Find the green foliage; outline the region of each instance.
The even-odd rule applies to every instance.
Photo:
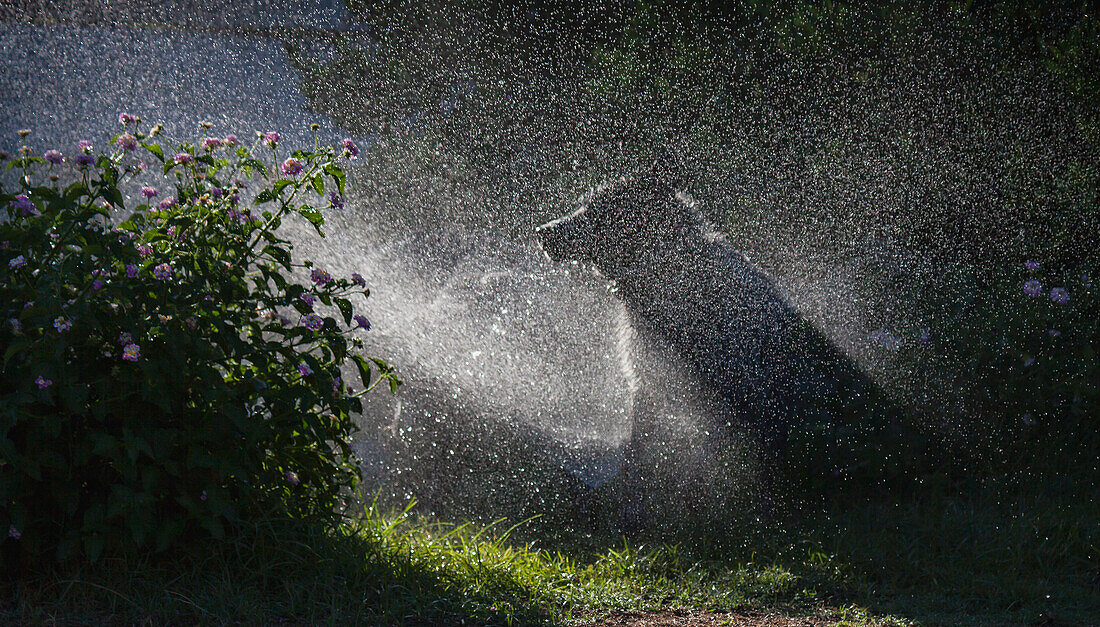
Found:
[[[341,379],[341,366],[355,358],[366,389],[382,381],[397,386],[395,371],[379,358],[366,363],[351,351],[361,343],[355,337],[351,299],[368,295],[362,277],[336,278],[309,262],[294,261],[291,244],[278,230],[292,212],[302,215],[320,231],[323,221],[314,204],[322,175],[344,185],[333,148],[297,152],[281,166],[287,177],[273,181],[267,174],[278,167],[277,137],[246,148],[232,138],[201,137],[197,144],[161,142],[158,127],[145,134],[136,120],[124,115],[124,133],[111,139],[114,152],[97,154],[87,145],[69,158],[72,169],[32,156],[25,146],[6,168],[19,178],[14,190],[0,187],[0,202],[8,213],[0,226],[0,353],[0,525],[27,555],[63,560],[79,555],[94,561],[104,550],[127,546],[163,549],[198,538],[222,538],[237,524],[261,514],[336,520],[336,506],[357,481],[359,469],[349,445],[362,395]],[[137,205],[126,209],[122,190],[143,185]],[[135,154],[142,151],[164,167],[147,169]]]

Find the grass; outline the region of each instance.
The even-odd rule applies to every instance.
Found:
[[[608,537],[603,546],[552,551],[521,543],[504,526],[451,525],[420,519],[409,510],[387,513],[369,506],[338,530],[326,532],[303,525],[265,523],[207,550],[167,556],[117,556],[70,569],[29,569],[0,586],[0,622],[91,624],[114,623],[198,623],[461,624],[532,624],[565,623],[613,609],[648,610],[676,607],[731,611],[769,609],[793,615],[827,615],[839,625],[964,624],[1032,624],[1043,620],[1095,625],[1100,619],[1100,572],[1096,568],[1100,537],[1095,501],[1034,498],[1006,501],[991,493],[977,496],[867,503],[809,517],[797,526],[744,528],[740,546],[719,551],[668,544],[630,544]]]

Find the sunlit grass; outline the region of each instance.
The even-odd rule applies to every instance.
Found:
[[[282,621],[352,624],[544,624],[598,618],[603,611],[690,608],[719,611],[775,610],[792,615],[826,616],[842,625],[888,624],[1029,624],[1046,617],[1085,625],[1100,615],[1095,565],[1097,539],[1095,503],[1035,501],[999,505],[991,498],[865,504],[773,531],[746,530],[746,544],[722,553],[669,544],[633,544],[609,537],[602,548],[550,551],[518,542],[503,523],[487,526],[445,524],[419,518],[410,510],[386,513],[369,506],[334,532],[267,522],[209,550],[154,558],[132,555],[104,559],[100,565],[39,571],[29,564],[20,582],[3,584],[1,622],[228,622],[267,623]]]

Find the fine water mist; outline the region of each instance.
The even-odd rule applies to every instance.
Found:
[[[1001,58],[993,43],[975,40],[971,50],[943,52],[915,34],[891,49],[890,72],[876,73],[846,59],[757,58],[737,51],[713,60],[701,42],[723,42],[740,32],[712,16],[699,16],[698,41],[621,2],[574,17],[557,2],[496,14],[463,8],[455,31],[440,26],[430,6],[379,17],[362,3],[321,3],[303,9],[274,4],[255,14],[204,3],[201,11],[76,12],[80,24],[29,6],[4,15],[0,137],[9,142],[18,128],[30,128],[41,147],[72,146],[125,110],[166,126],[168,136],[187,137],[205,120],[222,132],[280,131],[287,146],[313,143],[312,122],[322,143],[354,136],[364,152],[349,164],[349,195],[327,215],[325,240],[298,224],[297,251],[339,277],[361,272],[371,289],[364,350],[395,365],[404,383],[396,397],[378,390],[367,396],[358,446],[367,485],[395,506],[415,497],[428,512],[474,517],[527,516],[565,507],[589,517],[614,493],[630,428],[630,393],[621,362],[621,307],[613,284],[584,267],[550,262],[534,242],[533,227],[576,208],[579,196],[608,179],[641,170],[659,158],[674,164],[705,218],[767,275],[802,316],[900,405],[921,410],[918,433],[968,405],[966,371],[945,366],[964,362],[940,336],[978,307],[974,293],[993,284],[991,276],[1035,250],[1032,241],[1058,229],[1021,208],[1028,202],[1054,205],[1068,184],[1036,185],[1033,199],[1006,183],[1062,166],[1078,139],[1054,91],[961,72],[952,54],[990,68]],[[691,406],[667,406],[668,422],[683,438],[669,441],[668,461],[687,459],[703,420]],[[1059,267],[1068,267],[1089,225],[1067,227]],[[667,363],[643,364],[675,388],[681,375]],[[732,475],[749,475],[749,456],[735,449]],[[962,93],[977,104],[961,113],[950,95]],[[650,70],[673,79],[645,83]]]

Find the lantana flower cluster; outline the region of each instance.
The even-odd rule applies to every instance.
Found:
[[[0,285],[0,349],[6,356],[0,372],[0,394],[14,402],[16,424],[5,427],[16,452],[0,476],[0,524],[16,530],[20,544],[62,556],[81,550],[94,559],[105,542],[162,547],[197,530],[217,538],[251,514],[280,509],[294,515],[332,515],[341,493],[356,483],[359,468],[349,446],[362,394],[380,383],[395,390],[400,380],[386,361],[356,354],[370,325],[360,309],[369,293],[362,275],[339,277],[317,264],[295,260],[292,243],[281,235],[281,224],[296,212],[323,235],[322,207],[332,206],[328,191],[343,199],[345,178],[336,162],[358,151],[349,143],[277,157],[278,132],[261,133],[250,147],[233,135],[213,136],[211,124],[203,124],[195,141],[167,142],[159,125],[145,131],[139,116],[119,114],[120,133],[104,141],[83,140],[74,146],[20,151],[11,165],[19,175],[17,189],[0,188]],[[341,377],[344,366],[359,372],[362,385],[356,390]],[[118,506],[109,501],[119,493],[130,499]],[[160,511],[155,521],[138,512]]]

